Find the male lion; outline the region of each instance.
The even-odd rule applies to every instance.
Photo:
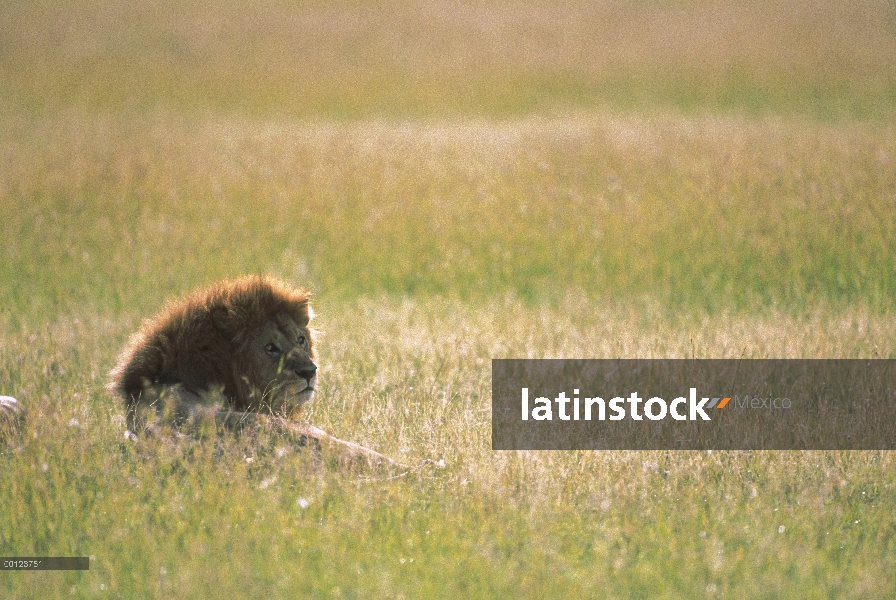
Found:
[[[233,430],[268,426],[291,437],[302,445],[311,444],[324,451],[335,452],[338,459],[358,459],[371,464],[393,464],[391,460],[374,451],[352,443],[339,440],[312,426],[295,421],[302,406],[312,399],[318,381],[313,329],[308,329],[312,314],[307,291],[294,289],[268,276],[247,276],[235,280],[218,282],[209,289],[193,293],[181,301],[171,302],[162,313],[145,323],[123,352],[107,387],[125,399],[130,429],[154,428],[159,420],[196,426],[211,424]]]

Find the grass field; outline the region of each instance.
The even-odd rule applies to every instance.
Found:
[[[251,12],[239,3],[164,2],[2,2],[0,25],[0,394],[16,396],[31,412],[23,431],[0,446],[0,556],[91,555],[89,572],[0,572],[2,598],[311,597],[889,598],[896,596],[896,459],[891,452],[492,452],[490,359],[505,357],[831,357],[896,358],[896,13],[889,3],[668,1],[589,3],[261,2]],[[321,389],[306,417],[324,430],[420,467],[396,480],[318,467],[278,438],[130,442],[124,439],[123,408],[102,386],[128,336],[169,298],[224,276],[266,272],[313,290],[320,340]]]

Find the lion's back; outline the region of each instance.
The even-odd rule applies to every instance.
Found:
[[[225,384],[221,380],[230,359],[220,335],[215,331],[205,307],[189,300],[170,304],[166,311],[148,322],[133,336],[110,375],[109,388],[129,402],[138,397],[147,386],[182,384],[199,389],[206,389],[213,384]]]

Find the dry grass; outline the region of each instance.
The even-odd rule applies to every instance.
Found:
[[[745,347],[754,356],[865,356],[894,353],[895,322],[863,311],[814,311],[805,315],[721,316],[674,324],[649,311],[613,308],[573,294],[553,308],[507,299],[476,307],[458,301],[376,298],[320,302],[322,388],[308,418],[336,434],[373,446],[411,464],[434,460],[406,477],[384,482],[315,468],[277,438],[252,442],[236,439],[174,445],[124,442],[122,409],[99,386],[130,326],[129,320],[61,319],[19,331],[3,326],[0,377],[34,412],[23,438],[3,453],[0,502],[16,508],[0,520],[0,544],[17,555],[93,555],[88,573],[7,573],[0,584],[5,597],[210,596],[223,588],[244,597],[312,595],[370,597],[465,595],[469,597],[569,595],[754,598],[888,597],[893,581],[893,457],[887,452],[495,452],[490,449],[490,358],[505,356],[569,357],[740,356]]]

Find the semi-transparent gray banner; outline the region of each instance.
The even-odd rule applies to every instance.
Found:
[[[531,449],[716,449],[797,450],[896,449],[896,360],[822,359],[818,360],[686,359],[556,359],[536,360],[496,359],[492,361],[492,448],[498,450]]]
[[[89,570],[89,557],[0,557],[0,570]]]

